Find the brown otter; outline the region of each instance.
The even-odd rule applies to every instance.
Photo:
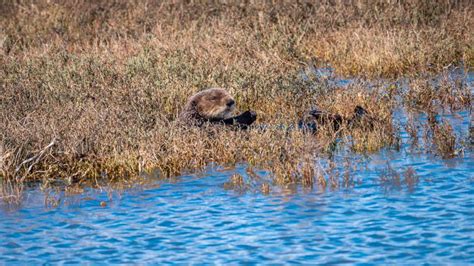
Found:
[[[354,110],[353,116],[349,119],[344,119],[340,114],[334,114],[319,110],[315,109],[310,111],[300,120],[298,125],[300,129],[309,130],[313,132],[317,132],[318,125],[331,125],[334,131],[338,131],[342,125],[346,125],[350,127],[356,126],[362,122],[362,120],[367,121],[368,127],[373,127],[371,119],[368,116],[367,112],[364,108],[360,106],[356,106]]]
[[[223,88],[211,88],[199,92],[189,98],[184,108],[179,117],[179,121],[187,125],[201,126],[207,123],[216,123],[235,126],[242,129],[246,129],[250,125],[256,120],[256,113],[251,111],[247,111],[237,116],[232,117],[232,113],[235,109],[235,101],[231,95]]]

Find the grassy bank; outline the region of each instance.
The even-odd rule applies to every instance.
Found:
[[[0,163],[3,195],[10,195],[28,181],[51,183],[62,180],[64,184],[99,184],[103,180],[132,180],[142,171],[158,168],[164,177],[200,169],[212,161],[227,166],[243,161],[255,166],[272,170],[276,184],[308,182],[308,177],[318,179],[313,160],[328,151],[335,138],[334,132],[323,130],[316,137],[297,131],[287,132],[280,130],[237,132],[225,129],[197,129],[181,128],[173,123],[189,96],[201,89],[213,86],[226,87],[235,97],[240,110],[253,109],[259,114],[258,123],[273,125],[296,123],[304,112],[315,106],[349,117],[355,105],[362,105],[378,121],[373,129],[343,130],[343,138],[350,140],[355,151],[374,151],[382,147],[396,144],[397,132],[391,114],[395,105],[395,95],[402,95],[406,102],[432,113],[437,111],[430,102],[439,103],[437,89],[424,84],[412,93],[395,91],[382,85],[370,90],[364,82],[345,90],[333,87],[308,73],[309,79],[301,79],[301,72],[312,66],[331,64],[340,75],[355,75],[372,79],[412,76],[414,82],[423,83],[420,73],[441,71],[448,66],[462,62],[468,67],[474,66],[473,8],[468,1],[436,1],[426,5],[418,1],[407,1],[401,4],[389,4],[385,1],[360,1],[351,5],[342,3],[276,2],[236,4],[221,2],[176,1],[172,3],[159,3],[151,1],[23,1],[16,3],[1,1],[1,24]],[[450,84],[443,95],[454,95],[450,101],[466,107],[471,98],[451,92],[464,89]]]

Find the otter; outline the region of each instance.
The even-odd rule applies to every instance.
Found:
[[[199,126],[199,127],[205,125],[206,123],[217,124],[231,125],[237,128],[246,129],[256,120],[256,113],[252,111],[247,111],[237,116],[232,116],[232,114],[235,109],[235,101],[231,95],[223,88],[210,88],[199,92],[190,97],[179,117],[179,121],[186,125]]]
[[[312,132],[316,132],[319,125],[330,125],[336,133],[340,129],[342,125],[346,125],[351,128],[355,126],[360,126],[362,121],[366,121],[366,123],[369,128],[373,128],[373,119],[369,118],[367,110],[360,106],[356,106],[353,113],[352,117],[348,119],[344,119],[341,115],[337,114],[330,113],[320,110],[316,109],[312,110],[305,114],[298,124],[299,129],[308,130]]]
[[[179,117],[179,121],[185,124],[199,127],[207,124],[217,124],[230,125],[240,129],[248,129],[256,120],[257,114],[252,111],[246,111],[237,116],[232,116],[232,113],[235,109],[235,101],[231,95],[223,88],[210,88],[199,92],[190,97]],[[372,120],[368,115],[368,113],[362,106],[356,106],[353,115],[350,119],[344,119],[340,114],[334,114],[315,109],[310,111],[305,114],[298,124],[299,129],[307,130],[314,133],[317,132],[318,126],[325,125],[331,125],[334,130],[338,131],[342,125],[346,125],[352,127],[360,125],[362,121],[367,121],[368,127],[373,127]],[[261,126],[256,128],[265,130],[267,126]],[[283,127],[291,130],[293,127]]]

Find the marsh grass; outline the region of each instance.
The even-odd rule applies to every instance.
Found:
[[[232,166],[240,162],[272,172],[272,185],[301,184],[307,188],[315,185],[340,187],[340,175],[314,164],[320,156],[330,156],[341,143],[349,143],[355,152],[374,152],[383,147],[397,145],[398,127],[392,117],[396,101],[392,90],[362,82],[345,89],[332,86],[313,78],[301,79],[301,70],[329,63],[341,74],[373,78],[393,78],[422,72],[443,70],[446,66],[463,61],[467,67],[473,67],[473,8],[469,1],[407,1],[396,5],[384,1],[348,3],[323,1],[317,3],[276,1],[239,3],[195,1],[154,2],[144,1],[42,1],[1,1],[0,64],[1,77],[0,110],[0,171],[2,199],[17,200],[27,182],[38,182],[46,186],[102,186],[108,182],[128,187],[143,181],[145,173],[157,172],[162,179],[201,170],[211,163]],[[355,127],[346,127],[337,132],[323,127],[316,136],[297,130],[257,129],[241,132],[219,127],[182,128],[174,122],[189,95],[211,86],[227,87],[235,98],[240,111],[251,109],[258,112],[258,125],[295,125],[305,112],[316,107],[350,118],[356,104],[367,108],[370,119]],[[460,84],[448,82],[435,89],[424,77],[414,75],[412,90],[398,95],[418,111],[432,111],[433,102],[455,109],[470,105],[470,96]],[[449,138],[438,137],[440,144]]]
[[[436,148],[437,154],[441,155],[444,158],[450,158],[455,156],[456,148],[456,136],[452,127],[450,123],[446,121],[442,121],[442,123],[437,124],[433,129],[433,143]]]
[[[400,190],[405,187],[409,191],[413,191],[418,184],[420,179],[416,172],[414,168],[410,166],[400,172],[395,169],[387,162],[387,166],[380,172],[379,178],[381,185],[387,190],[396,189]]]
[[[412,110],[420,112],[432,113],[441,110],[446,110],[450,112],[454,112],[470,106],[472,99],[470,88],[465,83],[463,77],[450,77],[448,72],[443,72],[437,79],[429,78],[418,78],[412,79],[407,89],[402,94],[404,98],[404,102],[405,106]]]

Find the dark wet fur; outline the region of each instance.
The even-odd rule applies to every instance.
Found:
[[[298,126],[301,129],[308,130],[312,132],[316,132],[318,130],[318,126],[323,125],[332,125],[334,131],[338,131],[345,123],[350,127],[357,126],[355,125],[360,124],[363,119],[367,120],[369,122],[369,126],[371,125],[370,120],[371,120],[368,116],[368,112],[364,108],[360,106],[356,106],[354,110],[353,116],[349,119],[345,119],[338,114],[334,114],[323,111],[317,109],[309,111],[305,117],[299,121]]]
[[[246,129],[256,121],[257,116],[256,112],[248,110],[237,116],[232,117],[227,119],[216,119],[208,120],[208,122],[222,124],[232,126],[239,129]]]

